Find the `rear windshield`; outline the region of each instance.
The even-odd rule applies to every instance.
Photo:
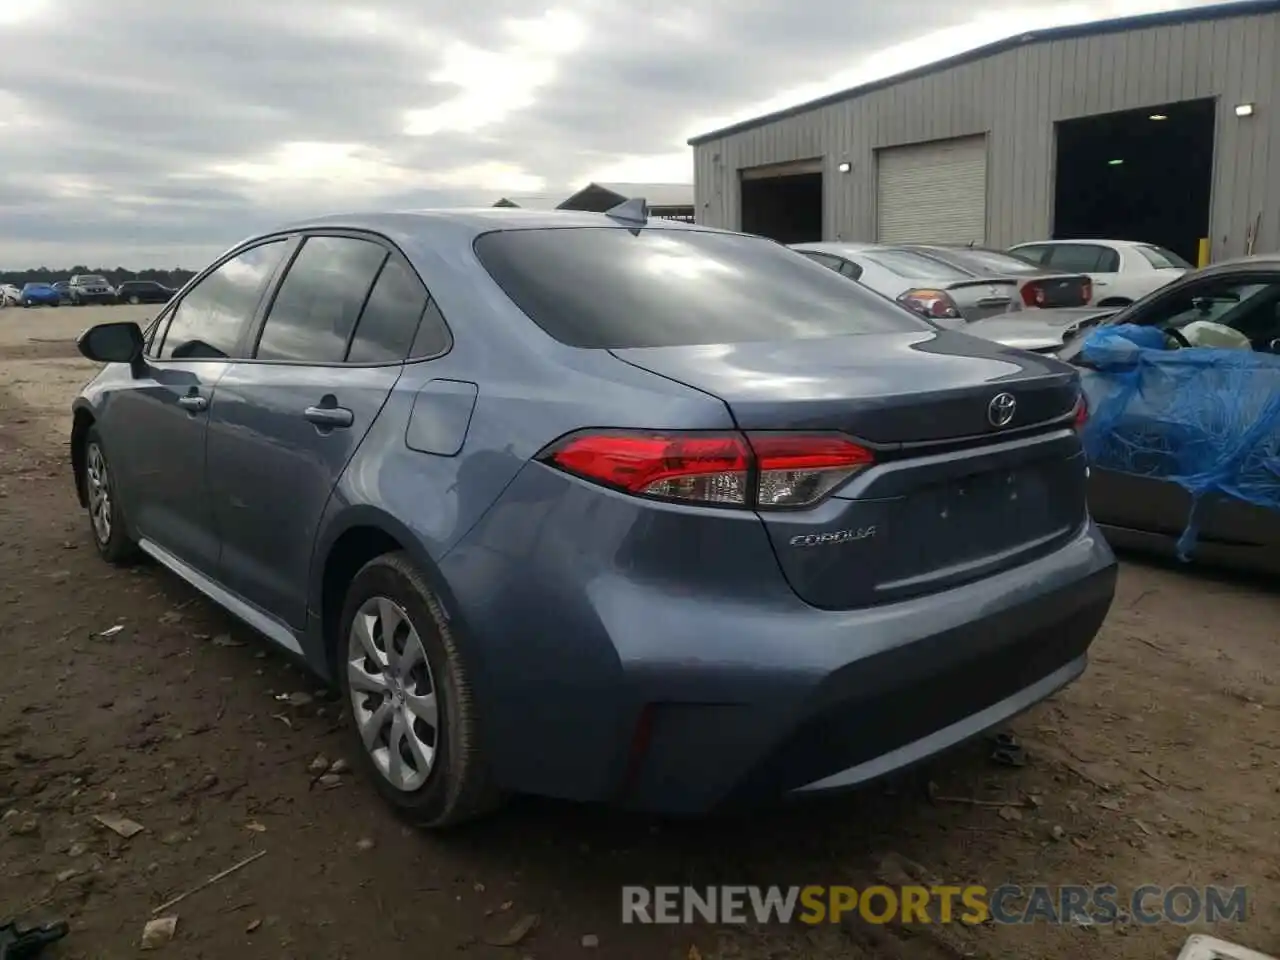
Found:
[[[953,263],[972,270],[984,275],[992,273],[1014,275],[1028,275],[1044,273],[1043,268],[1016,257],[999,252],[973,248],[951,249],[939,253]]]
[[[1136,250],[1156,269],[1192,269],[1192,265],[1176,254],[1164,248],[1151,245],[1139,245]]]
[[[77,278],[80,282],[85,284],[92,283],[96,283],[105,284],[105,278],[98,275],[83,275]]]
[[[570,346],[602,349],[804,339],[876,332],[903,332],[934,329],[908,311],[798,253],[765,239],[731,234],[652,228],[638,230],[604,227],[501,231],[483,235],[475,241],[475,253],[487,271],[518,307],[549,335]]]
[[[859,254],[860,258],[877,265],[903,278],[950,280],[962,281],[968,279],[969,275],[947,264],[913,252],[900,250],[877,250]]]

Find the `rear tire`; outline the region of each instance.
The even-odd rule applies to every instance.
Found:
[[[128,298],[128,302],[132,305],[138,305],[140,302],[138,295],[133,295]]]
[[[383,799],[404,818],[421,828],[444,829],[481,817],[501,805],[501,793],[492,785],[479,742],[477,708],[473,695],[469,669],[431,589],[407,556],[399,551],[374,558],[357,573],[350,584],[338,626],[334,663],[344,700],[352,714],[348,737],[359,763]]]
[[[125,520],[118,498],[115,494],[114,479],[97,428],[93,425],[85,434],[84,474],[81,480],[85,488],[90,531],[99,553],[108,563],[119,566],[129,565],[138,559],[140,551],[128,534]]]

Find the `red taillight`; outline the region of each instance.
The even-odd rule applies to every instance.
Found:
[[[822,499],[830,490],[856,472],[871,464],[875,458],[869,450],[843,437],[826,435],[800,435],[751,433],[747,436],[755,454],[758,472],[757,505],[764,508],[808,505]]]
[[[1042,307],[1046,300],[1046,295],[1042,286],[1037,282],[1028,282],[1022,286],[1020,293],[1025,306],[1030,307]]]
[[[1077,400],[1074,412],[1074,426],[1076,430],[1082,430],[1087,422],[1089,413],[1087,401],[1085,396],[1082,392]]]
[[[1091,302],[1093,295],[1091,279],[1086,278],[1082,283],[1082,298],[1081,305],[1087,305]]]
[[[952,319],[960,317],[960,312],[955,302],[946,291],[931,289],[912,289],[900,295],[898,300],[916,312],[931,319]]]
[[[769,509],[805,506],[818,502],[840,483],[875,460],[871,451],[839,435],[756,432],[749,434],[666,434],[620,431],[603,431],[575,434],[552,446],[540,459],[575,475],[636,495],[701,504]]]

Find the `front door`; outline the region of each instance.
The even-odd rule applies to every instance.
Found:
[[[215,388],[238,354],[269,280],[283,259],[289,241],[280,240],[253,247],[223,262],[199,280],[163,318],[148,350],[147,373],[112,395],[104,410],[103,432],[116,474],[122,506],[137,535],[208,576],[215,575],[220,549],[206,482],[206,430]],[[112,449],[116,437],[123,446]]]
[[[211,408],[208,447],[210,491],[222,540],[219,581],[256,606],[297,629],[305,628],[310,565],[317,527],[333,489],[398,380],[425,300],[404,305],[405,264],[378,242],[353,236],[308,236],[286,272],[263,323],[253,358],[232,365],[220,382]],[[388,329],[401,330],[388,338]]]

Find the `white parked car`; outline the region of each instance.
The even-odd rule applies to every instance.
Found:
[[[1088,274],[1091,278],[1093,295],[1090,305],[1105,306],[1122,306],[1140,299],[1149,293],[1175,280],[1194,267],[1175,253],[1156,245],[1130,241],[1104,240],[1054,240],[1020,244],[1010,248],[1009,252],[1040,266],[1065,272]]]
[[[21,291],[17,286],[10,284],[0,285],[0,307],[16,306],[21,303]]]

